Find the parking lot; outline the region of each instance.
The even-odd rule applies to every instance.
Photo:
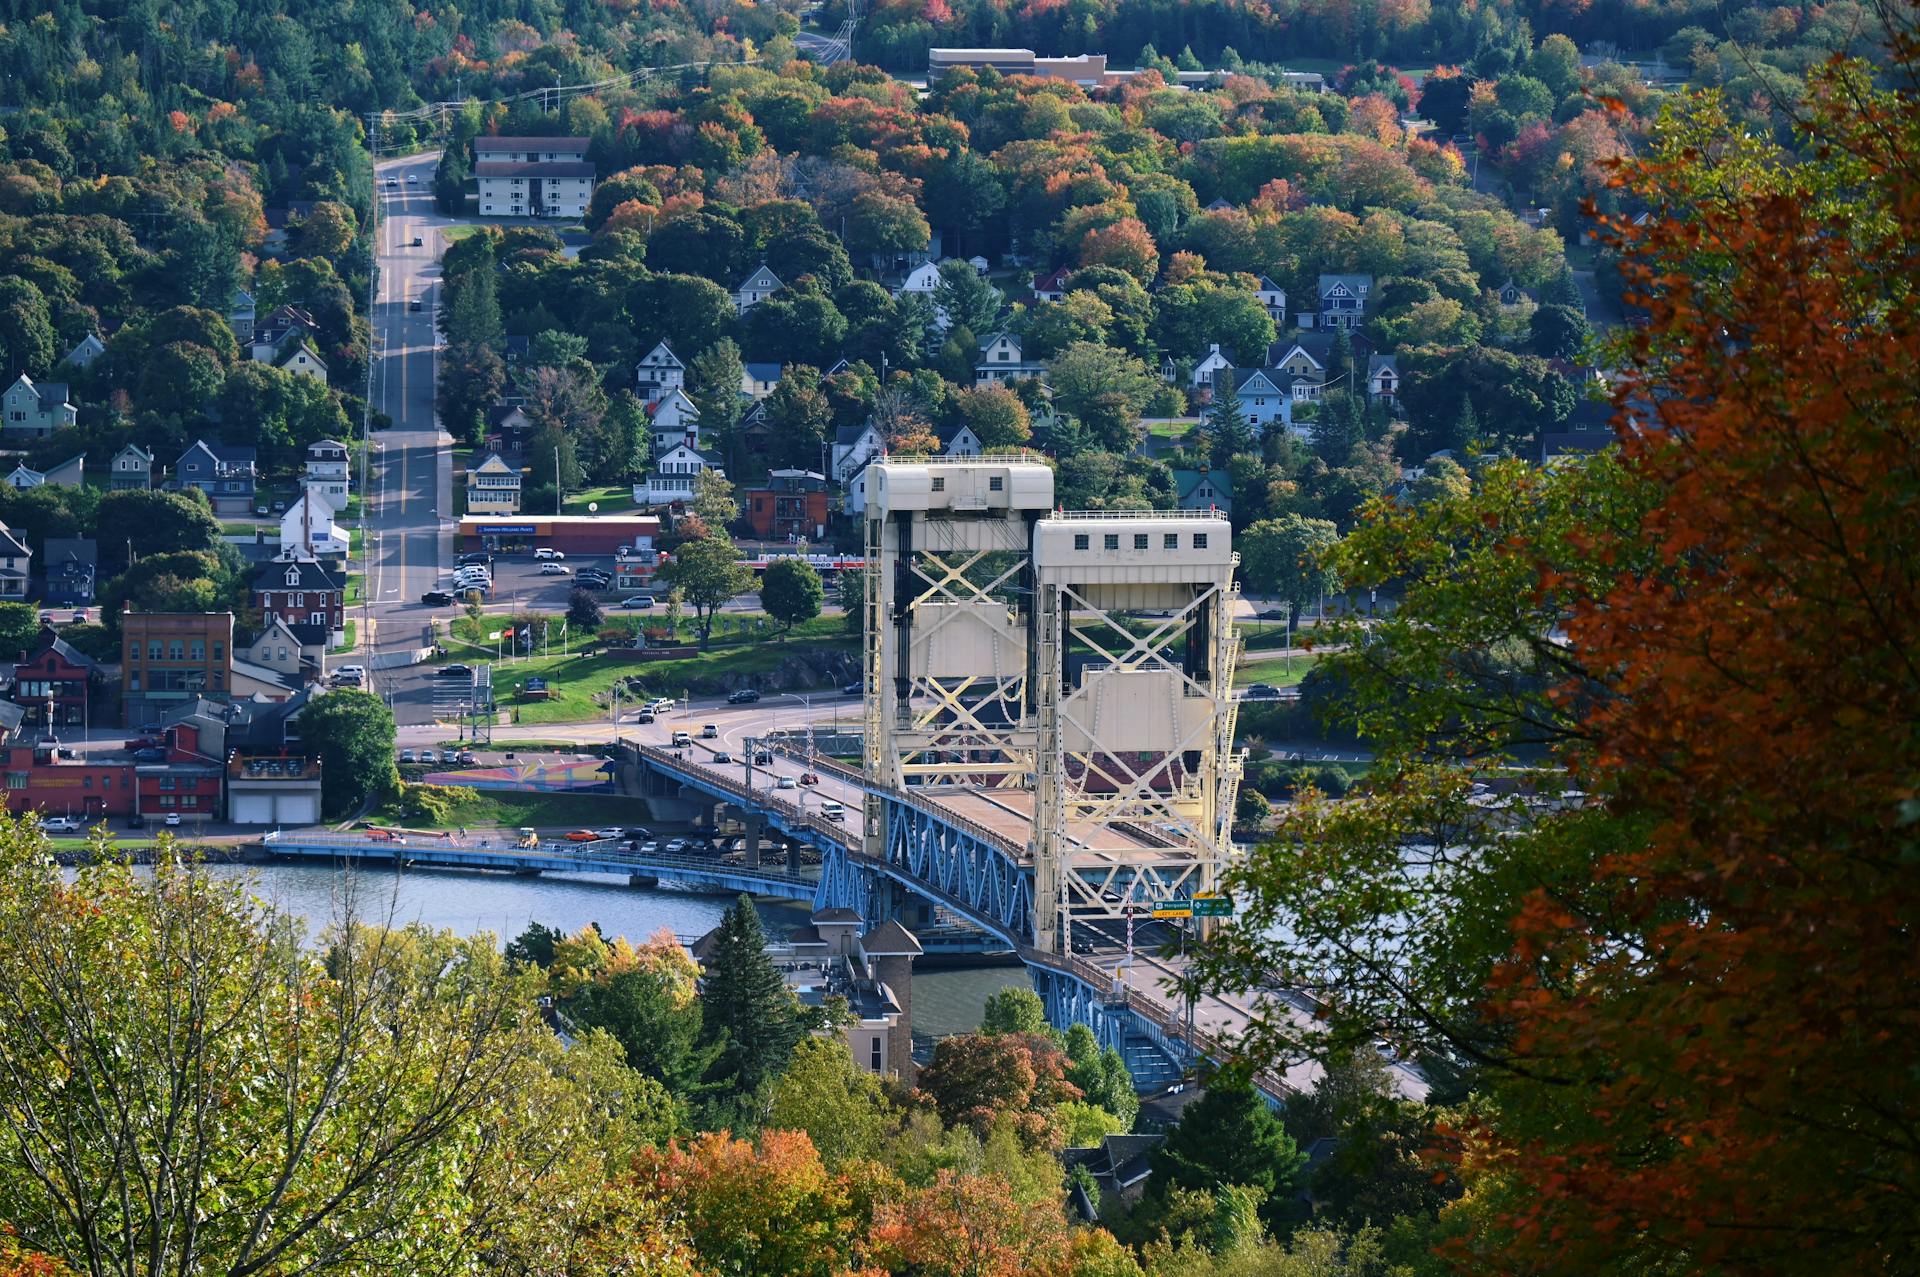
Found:
[[[614,561],[612,556],[571,557],[556,564],[567,569],[565,573],[543,571],[550,563],[536,560],[529,554],[496,556],[492,565],[493,588],[484,601],[488,610],[565,612],[571,592],[578,586],[577,574],[584,569],[597,568],[612,576]],[[617,610],[622,593],[611,588],[591,590],[607,610]],[[454,568],[450,567],[440,575],[436,588],[453,592]],[[440,607],[424,609],[437,614],[448,609]]]

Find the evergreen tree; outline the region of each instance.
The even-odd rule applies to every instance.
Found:
[[[1457,453],[1464,454],[1478,446],[1481,441],[1481,432],[1470,396],[1463,394],[1460,412],[1453,428],[1448,437],[1448,447]]]
[[[1175,1188],[1213,1192],[1236,1185],[1259,1190],[1265,1195],[1259,1212],[1270,1226],[1283,1216],[1306,1159],[1265,1101],[1250,1085],[1217,1079],[1204,1096],[1186,1109],[1177,1125],[1170,1130],[1164,1143],[1152,1153],[1153,1192],[1162,1197]]]
[[[1326,374],[1327,382],[1343,390],[1352,391],[1356,367],[1355,353],[1348,330],[1343,327],[1335,329],[1333,338],[1329,346]]]
[[[1224,390],[1218,391],[1206,414],[1206,438],[1212,466],[1224,469],[1233,457],[1253,454],[1257,449],[1258,442],[1252,425],[1240,410],[1237,398]]]
[[[721,1047],[708,1075],[715,1080],[728,1080],[741,1098],[756,1097],[781,1073],[802,1034],[798,1006],[766,953],[766,937],[751,899],[743,894],[725,913],[708,960],[703,995],[702,1043]]]
[[[492,255],[488,252],[483,259],[461,277],[451,302],[445,327],[448,344],[498,344],[503,334],[502,320],[497,294]]]
[[[721,338],[692,358],[688,371],[688,394],[698,410],[701,431],[727,449],[730,461],[734,427],[742,414],[741,389],[745,369],[740,347],[730,338]]]
[[[1341,391],[1331,391],[1323,397],[1317,415],[1310,428],[1310,441],[1315,452],[1330,468],[1347,465],[1355,447],[1366,439],[1363,412],[1353,394]]]

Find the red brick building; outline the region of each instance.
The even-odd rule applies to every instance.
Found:
[[[52,629],[43,627],[33,648],[21,655],[15,670],[15,681],[7,697],[22,709],[25,726],[85,727],[90,724],[89,695],[98,670],[94,662],[59,638]]]
[[[132,758],[124,753],[96,754],[84,759],[62,757],[58,743],[49,737],[32,745],[0,746],[0,767],[5,773],[5,808],[11,812],[33,811],[88,820],[132,814],[136,799]]]
[[[345,580],[314,560],[287,560],[264,563],[256,570],[249,582],[252,604],[264,614],[282,617],[291,625],[324,625],[335,643],[344,637]]]
[[[767,486],[741,489],[739,495],[745,518],[757,540],[818,540],[825,536],[829,510],[824,477],[816,472],[789,469],[770,471]]]

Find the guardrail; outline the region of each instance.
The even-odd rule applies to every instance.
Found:
[[[843,846],[858,847],[858,840],[843,826],[806,811],[797,804],[778,797],[773,792],[756,790],[718,773],[711,768],[675,755],[672,751],[655,746],[641,745],[635,747],[638,753],[665,768],[689,775],[697,774],[701,783],[710,785],[740,800],[743,804],[777,812],[792,825],[800,826],[821,834]]]
[[[406,853],[491,854],[519,860],[537,859],[554,862],[557,868],[609,865],[638,869],[663,868],[725,873],[806,886],[817,885],[816,876],[769,868],[733,864],[721,859],[657,853],[643,853],[615,849],[587,850],[596,844],[571,845],[546,843],[531,848],[501,841],[483,840],[454,841],[426,835],[380,839],[347,835],[304,836],[276,831],[264,835],[262,841],[269,849],[280,845],[350,854],[359,852]]]

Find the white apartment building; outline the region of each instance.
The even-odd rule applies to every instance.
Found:
[[[479,188],[479,213],[484,216],[517,217],[569,220],[584,217],[592,194],[595,168],[586,158],[588,139],[563,137],[476,137],[474,174]]]

